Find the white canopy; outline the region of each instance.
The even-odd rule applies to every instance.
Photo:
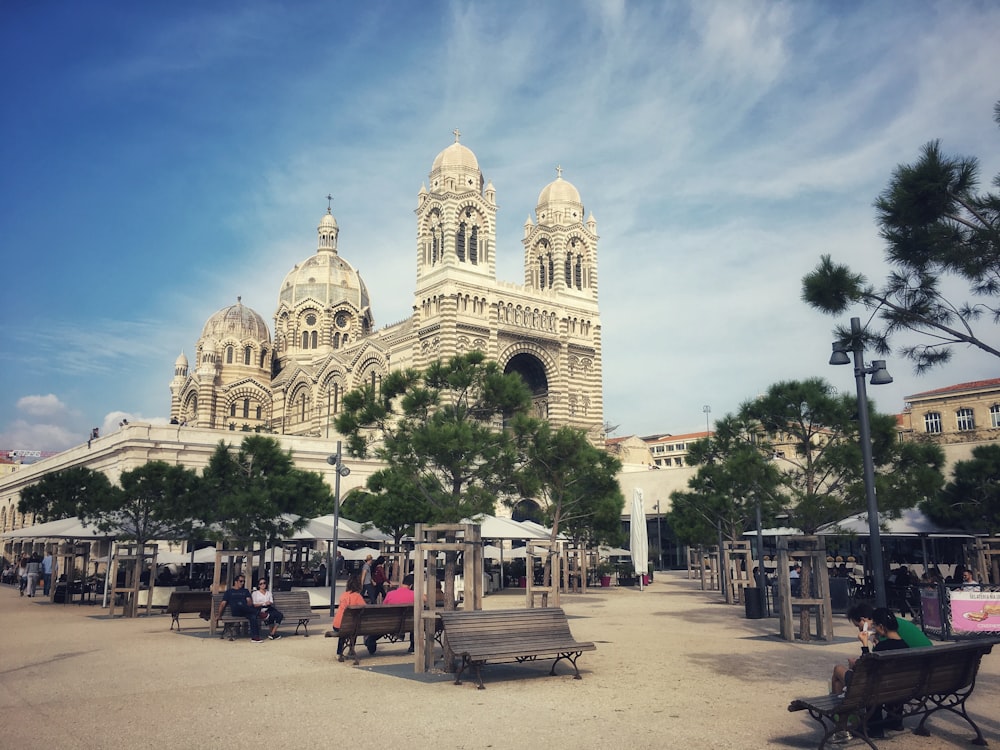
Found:
[[[892,519],[882,515],[880,520],[881,536],[951,536],[968,537],[973,536],[966,532],[947,529],[939,526],[932,521],[917,508],[912,508],[904,511],[899,519]],[[855,534],[864,535],[869,534],[868,512],[861,512],[836,523],[827,524],[817,529],[817,534],[824,535]]]
[[[482,539],[505,539],[512,540],[549,539],[549,534],[530,528],[524,524],[508,518],[498,517],[484,514],[471,519],[465,519],[462,523],[475,523],[481,526],[480,534]]]
[[[310,519],[303,528],[288,536],[288,540],[316,541],[333,540],[333,514],[329,514]],[[338,542],[351,541],[368,542],[370,538],[352,529],[345,521],[346,519],[340,518],[338,526]]]
[[[76,517],[72,517],[48,522],[2,533],[0,538],[9,539],[43,539],[47,538],[74,539],[103,539],[114,537],[114,533],[101,531],[93,524],[85,525],[82,520]]]
[[[214,563],[216,558],[216,549],[213,545],[195,551],[193,555],[189,552],[184,553],[180,552],[158,551],[157,556],[157,564],[187,564],[192,562],[197,563]]]

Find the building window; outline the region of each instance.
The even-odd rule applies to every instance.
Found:
[[[228,346],[226,350],[226,364],[233,364],[233,353],[234,351],[232,346]]]
[[[249,399],[244,399],[243,406],[242,415],[245,420],[249,415],[250,403]]]
[[[937,412],[931,412],[924,415],[925,431],[930,434],[938,434],[942,432],[941,414]]]
[[[956,411],[957,423],[957,429],[960,431],[969,431],[975,429],[975,424],[973,410],[970,408],[963,408]]]
[[[466,226],[465,222],[461,222],[456,237],[456,253],[458,260],[464,262],[466,258]]]
[[[250,346],[246,346],[244,350],[244,365],[250,366],[251,362],[252,351]]]
[[[1000,428],[1000,405],[992,405],[990,409],[991,427],[996,428]]]
[[[236,416],[236,404],[237,403],[233,402],[230,407],[230,416],[232,417]]]

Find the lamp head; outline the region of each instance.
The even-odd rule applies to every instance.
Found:
[[[892,383],[893,379],[886,369],[886,364],[885,360],[874,360],[871,367],[872,373],[871,372],[870,384],[875,385],[883,385]]]
[[[339,462],[339,456],[336,454],[332,454],[327,457],[326,461],[329,465],[336,466]]]
[[[830,365],[843,365],[850,364],[851,360],[848,354],[847,342],[832,342],[832,353],[829,362]]]

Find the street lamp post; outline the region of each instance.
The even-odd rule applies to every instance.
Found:
[[[865,367],[860,318],[851,318],[851,340],[832,343],[831,365],[851,364],[848,352],[852,353],[856,385],[860,440],[863,462],[863,476],[866,498],[869,529],[869,546],[877,607],[887,607],[887,602],[879,524],[879,515],[876,495],[869,412],[865,380],[865,375],[871,375],[871,385],[891,384],[893,380],[886,370],[885,360],[874,360],[870,366]]]
[[[656,502],[655,506],[657,522],[657,538],[658,560],[658,569],[663,571],[663,556],[661,526],[660,503],[659,498]]]
[[[342,476],[347,477],[350,473],[350,469],[342,464],[341,441],[337,441],[336,453],[327,457],[327,462],[334,467],[335,472],[334,493],[334,518],[333,525],[331,558],[329,567],[330,571],[330,616],[334,616],[336,605],[336,586],[337,580],[339,515],[340,505],[340,480]]]

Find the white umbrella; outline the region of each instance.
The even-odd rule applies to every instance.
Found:
[[[380,550],[369,547],[363,547],[356,550],[346,549],[338,546],[338,550],[343,553],[344,558],[350,560],[364,560],[369,554],[374,558],[378,558],[381,554]]]
[[[643,505],[643,491],[636,487],[633,492],[633,497],[630,522],[630,541],[631,555],[635,572],[639,577],[641,591],[644,577],[648,572],[648,543],[646,521]]]
[[[616,547],[599,547],[599,557],[604,558],[625,556],[626,557],[631,555],[630,550]]]

